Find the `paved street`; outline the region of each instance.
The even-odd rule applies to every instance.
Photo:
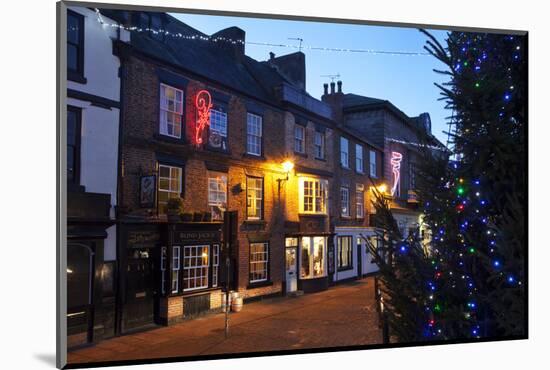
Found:
[[[163,358],[177,356],[191,356],[230,353],[328,347],[373,344],[381,343],[382,337],[377,324],[377,316],[374,302],[373,277],[343,284],[322,292],[294,298],[281,297],[245,304],[241,313],[230,314],[230,335],[228,339],[224,339],[224,314],[218,314],[206,316],[169,327],[161,327],[151,330],[104,341],[94,346],[70,352],[68,356],[68,363],[153,358]]]

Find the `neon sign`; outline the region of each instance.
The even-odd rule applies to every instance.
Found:
[[[195,134],[195,143],[198,145],[202,144],[203,140],[202,138],[203,134],[205,128],[210,125],[210,109],[212,108],[211,97],[210,93],[206,90],[201,90],[196,94],[195,106],[197,110],[197,118]]]
[[[394,196],[400,181],[400,165],[402,158],[402,154],[398,152],[392,152],[391,154],[391,158],[390,162],[392,167],[393,177],[393,184],[391,190],[391,195]]]

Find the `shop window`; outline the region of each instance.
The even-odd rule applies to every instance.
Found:
[[[173,246],[172,249],[172,276],[171,283],[172,281],[171,292],[173,293],[177,293],[179,289],[179,282],[180,260],[180,247],[178,246]]]
[[[197,246],[184,246],[184,266],[183,289],[185,291],[200,289],[208,287],[209,250],[209,245],[199,245]]]
[[[352,236],[341,236],[337,238],[338,248],[338,270],[345,270],[353,268],[352,240]]]
[[[210,208],[212,215],[212,220],[223,220],[223,213],[227,208],[227,174],[216,174],[210,173],[208,180],[208,204]]]
[[[325,267],[326,263],[325,259],[326,251],[326,237],[301,237],[301,254],[300,258],[301,262],[300,271],[300,277],[304,279],[311,278],[316,278],[325,276]]]
[[[303,177],[299,179],[299,193],[300,213],[326,214],[327,213],[328,181],[326,180]]]
[[[349,189],[346,187],[341,187],[340,191],[341,209],[341,216],[344,217],[349,217],[350,215],[350,206],[349,193]]]
[[[249,279],[250,283],[254,283],[258,282],[267,281],[268,278],[269,247],[268,243],[250,243],[250,266]]]
[[[160,124],[159,131],[161,135],[177,138],[181,138],[183,110],[183,91],[174,87],[161,83],[160,86]]]
[[[360,219],[364,218],[364,185],[362,184],[357,184],[356,187],[356,216],[359,220]]]
[[[315,158],[318,159],[325,159],[325,134],[321,132],[317,131],[316,130],[314,138],[315,154]]]
[[[170,198],[177,198],[181,196],[182,186],[182,168],[167,165],[159,164],[158,187],[158,208],[160,214],[166,214],[166,207],[167,203]]]
[[[247,219],[252,220],[258,220],[262,219],[263,205],[263,179],[261,178],[247,177]]]
[[[295,131],[294,129],[295,137],[295,146],[294,148],[295,152],[300,153],[305,153],[305,129],[304,127],[299,125],[295,125]]]
[[[218,285],[218,281],[219,267],[220,257],[219,252],[220,248],[219,244],[214,244],[212,248],[212,263],[213,267],[212,272],[212,287],[217,287]]]
[[[253,155],[258,156],[262,156],[262,117],[251,113],[247,113],[247,153]]]

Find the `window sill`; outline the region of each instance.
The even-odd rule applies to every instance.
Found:
[[[294,151],[294,154],[301,157],[306,158],[308,158],[308,155],[305,153],[300,152],[296,151]]]
[[[316,157],[315,156],[315,160],[321,161],[323,162],[327,162],[326,158]]]
[[[349,167],[347,167],[343,165],[341,165],[341,168],[345,170],[351,170],[351,168]]]
[[[67,79],[74,82],[81,84],[85,84],[87,83],[87,79],[81,74],[77,73],[79,72],[69,71],[67,73]]]
[[[266,220],[257,219],[259,220],[253,219],[247,219],[246,221],[245,219],[243,223],[247,225],[264,225],[266,224]]]
[[[169,143],[178,144],[186,144],[186,142],[184,138],[180,138],[164,135],[159,133],[155,133],[157,134],[154,134],[154,139],[165,142]]]
[[[262,155],[258,155],[247,153],[243,153],[243,158],[247,158],[261,160],[265,160],[265,157]]]
[[[250,289],[251,289],[263,287],[272,286],[274,282],[270,281],[260,281],[262,282],[257,282],[249,283],[247,287],[245,288]]]
[[[318,217],[320,218],[329,216],[325,213],[306,213],[302,212],[297,215],[301,216]]]
[[[353,266],[348,266],[344,267],[338,267],[337,271],[339,272],[343,272],[352,270],[354,269]]]
[[[357,174],[361,175],[365,175],[365,172],[361,171],[356,171]]]
[[[210,293],[218,290],[222,290],[220,286],[216,287],[209,287],[207,288],[188,291],[184,291],[176,293],[172,293],[166,294],[166,297],[188,297],[193,296],[202,295],[206,293]]]

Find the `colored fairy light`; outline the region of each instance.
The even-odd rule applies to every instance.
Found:
[[[476,88],[479,88],[480,87],[480,83],[478,82],[476,82],[475,85]],[[476,68],[477,70],[477,67]]]
[[[505,94],[504,97],[505,100],[509,100],[510,99],[510,95],[509,94]]]
[[[195,101],[195,105],[197,110],[197,117],[195,137],[195,142],[197,145],[202,144],[203,141],[202,136],[204,129],[210,125],[210,110],[212,107],[211,97],[210,93],[206,90],[202,90],[197,93]]]
[[[458,187],[457,189],[457,193],[460,195],[463,195],[465,191],[466,190],[462,187]]]
[[[513,283],[514,281],[514,277],[513,276],[509,276],[507,280],[508,280],[509,283]]]
[[[500,262],[498,261],[494,261],[493,264],[495,267],[499,267],[500,266]]]
[[[463,211],[465,207],[464,208],[464,204],[458,204],[460,205],[456,205],[458,206],[456,207],[459,212]]]
[[[406,252],[406,247],[405,246],[401,246],[400,249],[401,252]]]
[[[469,252],[473,254],[474,252],[475,254],[475,248],[471,247],[469,248]]]

